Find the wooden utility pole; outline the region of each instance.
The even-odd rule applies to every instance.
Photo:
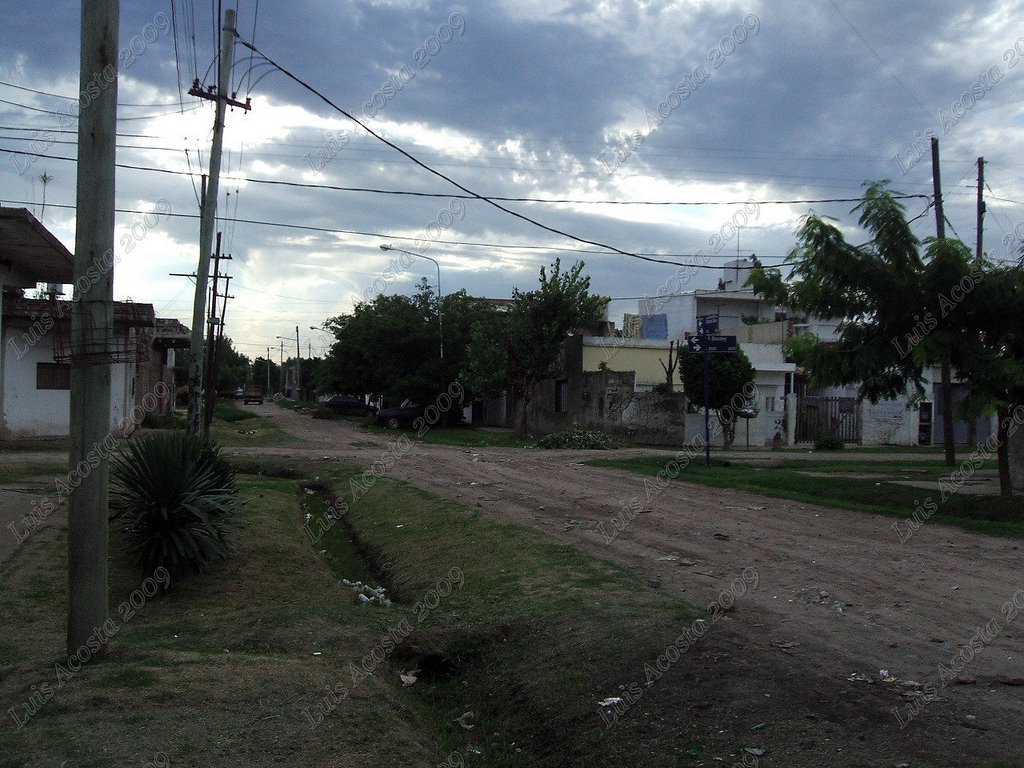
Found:
[[[92,468],[76,476],[79,481],[70,492],[68,528],[68,593],[67,654],[103,655],[107,639],[95,636],[109,620],[108,597],[108,500],[109,460],[103,446],[111,428],[110,392],[113,325],[113,263],[115,200],[115,173],[119,23],[119,0],[83,0],[81,14],[80,91],[94,97],[82,104],[79,115],[74,274],[76,287],[72,309],[70,394],[70,435],[69,466]]]
[[[216,384],[217,376],[215,367],[216,347],[213,341],[216,337],[217,308],[219,273],[219,266],[221,259],[221,249],[222,233],[218,232],[216,236],[216,246],[213,256],[214,265],[212,286],[210,292],[210,308],[207,323],[207,338],[205,348],[205,358],[204,371],[205,377],[204,388],[205,396],[203,402],[203,433],[208,434],[212,420],[216,397]]]
[[[203,90],[197,80],[189,91],[190,95],[213,100],[216,104],[208,182],[204,190],[200,214],[200,252],[197,274],[191,334],[192,359],[189,371],[189,397],[188,420],[190,434],[203,435],[202,403],[204,387],[203,329],[206,311],[206,294],[216,214],[226,108],[229,104],[248,110],[250,106],[248,99],[243,105],[229,94],[236,32],[235,27],[235,10],[225,9],[222,33],[217,84],[216,88]]]
[[[984,216],[986,209],[983,192],[984,184],[984,168],[985,162],[983,157],[978,157],[977,162],[978,171],[977,178],[977,224],[976,247],[976,265],[980,268],[982,264],[983,256],[983,228]]]
[[[948,353],[943,353],[940,365],[940,390],[942,398],[942,412],[944,459],[946,466],[956,466],[952,394],[951,365]],[[939,157],[939,144],[937,138],[931,137],[931,145],[933,184],[936,212],[936,232],[939,239],[945,239],[945,224],[943,202],[941,188],[941,179]]]

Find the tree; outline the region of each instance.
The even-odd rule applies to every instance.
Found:
[[[556,260],[549,271],[543,266],[540,271],[540,288],[529,292],[514,291],[512,304],[507,312],[473,326],[468,352],[465,380],[473,390],[482,394],[495,394],[502,389],[508,389],[514,404],[514,428],[517,436],[526,437],[528,430],[528,410],[536,385],[555,372],[564,341],[572,333],[600,321],[607,299],[589,294],[590,278],[581,274],[585,263],[579,262],[566,272],[561,271],[560,260]]]
[[[431,403],[455,381],[462,377],[472,325],[478,321],[486,321],[495,311],[486,301],[470,296],[463,290],[446,295],[441,302],[444,324],[444,356],[442,360],[437,296],[427,280],[421,280],[413,296],[379,295],[371,301],[358,303],[352,313],[327,320],[324,326],[335,335],[336,341],[317,369],[316,379],[321,390],[357,395],[381,396],[392,402],[399,402],[407,398],[426,404]],[[460,410],[452,409],[446,413],[446,418],[457,418]]]
[[[278,365],[272,361],[261,356],[256,358],[253,362],[251,370],[252,374],[252,385],[267,389],[267,395],[275,391],[280,383],[280,370]],[[269,367],[269,389],[268,386],[268,365]]]
[[[725,449],[731,448],[735,436],[735,427],[738,411],[747,404],[747,392],[754,379],[755,371],[745,353],[741,350],[731,353],[709,353],[710,408],[715,410],[723,431],[723,444]],[[704,403],[704,353],[688,352],[685,347],[681,347],[677,358],[681,379],[687,399],[694,403]]]
[[[248,357],[234,349],[232,339],[226,336],[220,339],[217,350],[216,367],[216,385],[217,390],[234,389],[243,385],[251,376],[251,363]]]
[[[672,340],[669,345],[668,364],[659,358],[659,362],[664,370],[666,376],[666,380],[663,386],[664,393],[672,393],[674,389],[674,383],[675,373],[679,360],[678,356],[681,349],[677,349],[678,341]]]
[[[1017,265],[1010,267],[989,268],[985,270],[971,292],[962,301],[969,305],[965,314],[968,325],[962,336],[971,340],[969,363],[960,368],[961,375],[971,384],[972,390],[967,405],[970,412],[975,413],[987,408],[994,410],[997,417],[997,453],[1001,496],[1012,495],[1008,442],[1011,430],[1021,429],[1020,417],[1024,406],[1024,267]]]
[[[924,368],[936,364],[943,368],[944,432],[947,464],[956,463],[953,442],[951,388],[947,385],[950,366],[966,362],[969,358],[957,325],[963,322],[940,305],[937,297],[957,283],[970,250],[956,240],[928,240],[927,260],[919,254],[920,241],[912,234],[904,208],[884,182],[867,183],[862,202],[853,211],[859,211],[859,224],[872,236],[869,242],[858,247],[847,242],[837,226],[813,214],[804,218],[797,234],[797,244],[787,260],[793,271],[786,282],[778,269],[755,268],[748,283],[770,300],[822,318],[842,320],[838,339],[804,341],[791,348],[799,351],[796,361],[809,373],[812,383],[818,386],[860,384],[860,395],[872,401],[900,396],[912,385],[923,395]]]

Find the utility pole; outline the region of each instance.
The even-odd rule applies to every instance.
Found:
[[[229,104],[248,110],[251,106],[248,99],[244,104],[229,96],[235,37],[235,10],[225,9],[221,41],[217,87],[203,90],[197,79],[189,91],[190,95],[216,101],[216,106],[208,181],[204,190],[200,213],[200,254],[197,272],[197,280],[193,311],[191,338],[192,359],[189,372],[189,399],[188,420],[190,434],[202,435],[203,361],[203,327],[206,311],[205,303],[219,188],[219,182],[226,108]]]
[[[285,374],[283,364],[283,346],[284,342],[282,341],[280,342],[279,365],[279,373],[280,389],[283,395],[285,383]]]
[[[940,389],[942,400],[942,412],[944,459],[946,466],[956,466],[955,450],[951,372],[951,363],[948,353],[943,353],[940,365]],[[945,224],[943,202],[941,188],[941,180],[939,156],[939,145],[937,137],[931,137],[931,145],[933,184],[936,212],[936,232],[939,239],[945,239]]]
[[[271,349],[268,345],[267,349],[266,366],[266,396],[269,397],[271,393],[271,372],[270,368],[271,362]]]
[[[78,124],[78,153],[74,271],[76,289],[72,306],[69,467],[90,467],[70,493],[68,527],[68,591],[67,653],[72,657],[88,646],[94,657],[106,652],[106,643],[95,635],[108,621],[108,519],[109,459],[101,447],[111,430],[111,357],[113,326],[113,260],[115,209],[115,174],[119,21],[119,0],[83,0],[81,13],[80,90],[103,84],[81,109]]]
[[[936,216],[936,228],[937,236],[940,240],[945,238],[945,226],[943,202],[941,187],[941,181],[939,151],[939,143],[937,137],[932,137],[930,141],[931,149],[933,184],[933,188]]]
[[[220,340],[223,334],[223,320],[226,309],[230,276],[224,276],[225,286],[223,294],[218,293],[218,283],[220,278],[219,265],[221,260],[231,260],[231,255],[221,255],[221,243],[222,233],[218,232],[216,239],[217,244],[214,256],[214,269],[213,284],[211,289],[210,308],[206,349],[206,362],[204,387],[206,394],[204,402],[203,431],[207,434],[211,424],[217,395],[216,386],[218,375]],[[218,296],[222,296],[224,300],[219,320],[218,318]]]
[[[295,392],[297,400],[301,400],[301,354],[299,336],[299,326],[296,324],[296,355],[295,378]]]
[[[977,162],[978,171],[977,178],[977,225],[976,248],[976,265],[980,268],[982,264],[983,256],[983,226],[984,216],[986,209],[983,192],[984,184],[984,168],[985,162],[983,157],[978,157]]]
[[[217,302],[222,233],[218,232],[216,236],[216,249],[213,256],[214,264],[213,281],[210,293],[210,310],[207,322],[207,330],[205,350],[204,376],[203,389],[205,396],[203,403],[203,434],[208,434],[211,423],[216,397],[216,375],[214,369],[215,348],[213,342],[216,332]]]

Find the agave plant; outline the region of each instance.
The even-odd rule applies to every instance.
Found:
[[[204,571],[209,562],[226,557],[230,549],[227,536],[240,505],[233,471],[216,446],[209,441],[180,432],[154,434],[132,441],[112,463],[111,519],[123,522],[132,554],[148,576],[161,566],[170,574],[169,588],[183,577]]]

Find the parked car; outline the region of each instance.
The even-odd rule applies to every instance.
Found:
[[[326,409],[338,415],[357,415],[359,416],[375,414],[377,411],[376,407],[365,403],[358,397],[347,395],[334,395],[318,403],[318,407]]]
[[[424,407],[417,404],[410,400],[406,400],[399,406],[382,409],[376,413],[376,419],[378,423],[390,429],[396,429],[400,427],[413,427],[415,421],[424,416]]]

